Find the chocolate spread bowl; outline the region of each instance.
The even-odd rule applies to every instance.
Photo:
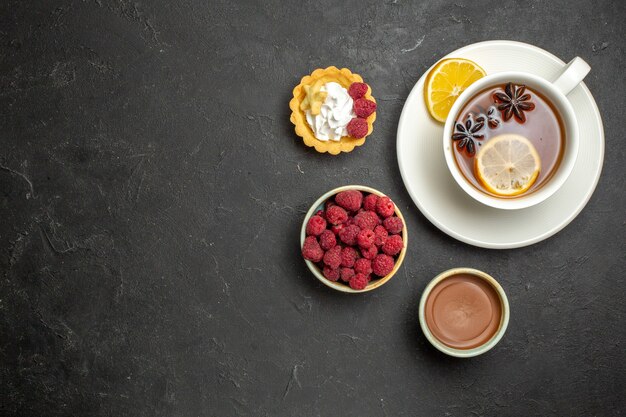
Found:
[[[510,314],[508,300],[503,289],[493,277],[479,270],[468,268],[454,268],[441,273],[428,284],[421,298],[419,310],[420,325],[425,336],[433,346],[442,352],[452,356],[464,358],[477,356],[488,351],[496,345],[505,333],[508,323]]]

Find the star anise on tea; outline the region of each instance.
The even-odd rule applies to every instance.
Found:
[[[487,113],[486,117],[488,125],[491,129],[495,129],[499,126],[501,122],[499,117],[498,116],[497,110],[495,106],[490,106],[487,111]]]
[[[524,112],[533,110],[535,107],[534,103],[529,101],[531,97],[530,94],[524,94],[527,86],[523,85],[517,86],[510,82],[505,87],[504,92],[499,91],[493,94],[496,102],[498,111],[500,110],[505,121],[514,116],[519,122],[523,123],[527,120]]]
[[[479,117],[474,121],[472,114],[469,114],[466,119],[465,123],[456,123],[454,132],[452,138],[456,143],[457,149],[462,152],[464,149],[468,156],[474,156],[476,151],[476,146],[474,141],[484,139],[484,134],[480,133],[485,124],[484,121],[484,117]]]

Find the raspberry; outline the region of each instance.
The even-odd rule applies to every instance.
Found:
[[[373,230],[379,223],[380,225],[380,220],[376,213],[372,211],[364,211],[357,214],[354,218],[355,223],[359,228],[364,229]]]
[[[365,248],[361,248],[361,253],[363,257],[370,260],[375,258],[375,257],[378,253],[378,248],[374,245],[373,245],[366,249]]]
[[[349,282],[350,287],[355,290],[362,290],[366,288],[369,281],[367,276],[363,274],[358,273],[352,277]]]
[[[366,276],[372,273],[372,267],[371,262],[369,259],[361,258],[356,261],[354,265],[354,270],[356,274],[360,273],[366,275]]]
[[[326,252],[323,257],[324,264],[328,266],[333,269],[337,269],[341,263],[341,253],[342,249],[340,246],[336,246]]]
[[[338,193],[335,197],[335,201],[338,205],[342,207],[348,211],[354,212],[358,210],[361,206],[363,196],[361,192],[357,190],[349,190]]]
[[[388,255],[393,256],[397,255],[404,247],[404,243],[402,237],[398,235],[393,235],[388,237],[382,248],[383,252]]]
[[[383,245],[384,245],[385,242],[388,236],[388,232],[386,228],[380,225],[375,227],[374,231],[375,235],[375,239],[374,244],[379,247]]]
[[[319,210],[314,214],[321,217],[324,219],[325,219],[325,212],[323,210]]]
[[[349,282],[351,278],[355,275],[355,273],[354,269],[350,268],[341,268],[340,270],[340,274],[341,280],[345,282]]]
[[[368,211],[374,211],[375,213],[376,208],[376,204],[379,198],[376,194],[370,194],[364,198],[363,203],[363,208]]]
[[[359,82],[355,82],[350,85],[350,86],[348,90],[348,93],[353,100],[355,100],[359,99],[365,95],[367,93],[368,89],[368,85],[364,83]]]
[[[324,205],[324,209],[327,210],[331,207],[335,205],[336,205],[335,202],[329,199],[329,200],[326,201]]]
[[[394,261],[392,257],[388,255],[384,254],[378,254],[372,262],[372,269],[375,274],[381,277],[383,277],[387,275],[393,270],[394,266]]]
[[[402,231],[404,224],[403,226],[403,221],[398,217],[394,216],[386,218],[383,222],[383,225],[387,231],[391,234],[398,234]]]
[[[376,206],[376,210],[379,215],[384,218],[390,217],[394,214],[395,210],[395,206],[393,202],[387,197],[381,197],[378,201]]]
[[[326,213],[326,217],[329,223],[335,225],[340,224],[345,222],[348,218],[347,212],[342,208],[336,205],[334,205],[327,208]]]
[[[369,100],[364,98],[361,98],[354,101],[354,111],[357,116],[362,118],[366,118],[370,115],[376,111],[377,106],[375,102]]]
[[[313,262],[317,262],[321,261],[324,256],[324,252],[321,248],[315,236],[308,236],[305,240],[302,249],[302,254],[304,258],[308,260]]]
[[[371,230],[366,229],[362,229],[357,236],[357,242],[359,246],[366,249],[370,247],[374,244],[375,237],[375,233]]]
[[[356,243],[357,236],[360,231],[359,227],[355,225],[348,225],[339,231],[339,237],[341,241],[347,245],[355,245]]]
[[[341,253],[341,266],[350,268],[353,267],[356,260],[358,256],[358,253],[356,249],[352,247],[344,247]]]
[[[323,275],[329,280],[335,282],[339,279],[340,275],[340,270],[331,268],[328,266],[324,266],[323,271]]]
[[[337,241],[336,238],[335,234],[330,230],[325,230],[320,234],[319,239],[319,243],[321,248],[326,251],[336,246]]]
[[[348,135],[354,138],[363,138],[367,135],[369,128],[366,120],[362,118],[354,118],[350,120],[347,126],[347,131]]]
[[[326,228],[326,221],[321,217],[317,215],[313,215],[309,220],[306,227],[306,234],[316,236],[320,235]]]
[[[345,224],[339,224],[337,225],[333,225],[330,230],[336,235],[338,235],[341,230],[347,225]]]

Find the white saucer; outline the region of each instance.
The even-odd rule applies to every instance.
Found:
[[[577,116],[580,132],[580,146],[577,161],[569,178],[559,191],[541,204],[521,210],[499,210],[481,204],[466,194],[454,180],[446,165],[442,147],[443,125],[436,122],[430,117],[423,98],[423,85],[427,71],[418,81],[407,98],[399,122],[397,137],[397,154],[400,171],[405,185],[412,199],[423,214],[437,227],[452,237],[475,246],[498,249],[516,248],[533,244],[554,235],[572,221],[580,212],[591,197],[600,176],[604,155],[604,132],[600,114],[592,95],[584,83],[574,89],[568,96]],[[529,72],[553,81],[565,65],[563,61],[543,49],[523,43],[511,41],[487,41],[466,46],[445,56],[465,58],[475,61],[489,74],[501,71],[513,70]]]

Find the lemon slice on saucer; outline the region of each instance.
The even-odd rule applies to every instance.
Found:
[[[479,79],[485,76],[486,72],[477,64],[470,60],[458,58],[450,58],[442,60],[434,66],[427,76],[424,86],[424,93],[426,105],[432,117],[439,122],[445,122],[452,106],[460,94],[470,85]]]
[[[479,181],[493,194],[504,196],[515,196],[523,193],[529,189],[537,179],[541,166],[540,157],[532,143],[526,137],[515,134],[504,134],[495,137],[485,143],[477,154],[475,160],[475,174]]]

